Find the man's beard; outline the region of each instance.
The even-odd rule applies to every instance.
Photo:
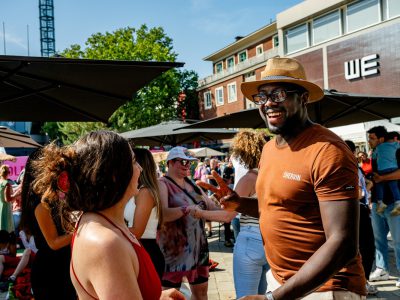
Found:
[[[286,119],[281,126],[278,126],[270,125],[266,118],[266,124],[269,129],[270,132],[274,134],[283,135],[289,135],[293,132],[294,132],[297,127],[302,123],[301,118],[299,114],[297,114],[291,116],[287,118]]]

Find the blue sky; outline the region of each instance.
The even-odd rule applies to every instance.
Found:
[[[201,78],[211,74],[212,70],[211,62],[203,62],[203,58],[233,42],[235,36],[248,34],[257,30],[275,19],[276,14],[303,1],[301,0],[252,0],[248,1],[238,0],[54,0],[55,16],[56,50],[61,51],[73,44],[79,44],[83,46],[87,38],[98,32],[102,33],[115,31],[116,29],[129,26],[137,28],[144,23],[151,27],[160,26],[164,28],[166,34],[173,39],[173,45],[175,52],[179,54],[178,61],[185,62],[185,68],[198,72]],[[40,41],[38,0],[0,0],[0,55],[4,54],[3,40],[3,21],[5,25],[6,55],[28,55],[27,38],[27,25],[29,25],[29,48],[31,56],[40,56]]]

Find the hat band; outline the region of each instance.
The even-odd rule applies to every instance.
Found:
[[[268,76],[261,79],[262,80],[280,80],[284,79],[295,80],[299,80],[304,81],[304,79],[297,78],[286,76]]]

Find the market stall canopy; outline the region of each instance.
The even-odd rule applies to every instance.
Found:
[[[230,130],[214,128],[198,129],[191,129],[175,130],[188,124],[180,121],[169,121],[167,122],[163,122],[157,125],[121,133],[121,136],[133,141],[135,145],[150,146],[158,146],[169,145],[174,146],[192,142],[195,141],[212,141],[220,139],[226,139],[231,138],[238,132],[234,130]]]
[[[308,104],[308,113],[312,121],[328,127],[335,127],[358,123],[384,119],[389,120],[400,116],[400,97],[394,97],[356,94],[352,93],[343,93],[331,90],[324,90],[325,97],[320,101]],[[179,130],[185,129],[204,128],[262,128],[266,126],[259,113],[258,108],[253,108],[210,119],[186,126]]]
[[[7,127],[1,126],[0,127],[0,147],[9,148],[7,147],[18,148],[37,148],[42,146],[36,142],[29,136],[12,130]]]
[[[136,92],[162,73],[174,67],[181,67],[184,63],[159,62],[100,60],[31,57],[11,56],[0,56],[0,121],[96,121],[107,122],[109,118],[117,108],[131,99]]]
[[[226,154],[222,152],[215,150],[211,148],[205,147],[201,147],[203,148],[198,148],[188,149],[188,153],[189,152],[195,157],[206,157],[221,156],[225,156]]]

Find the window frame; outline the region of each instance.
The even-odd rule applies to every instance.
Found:
[[[264,49],[263,44],[260,44],[256,46],[256,56],[258,56],[263,55],[264,51]],[[258,53],[258,49],[261,49],[261,53]]]
[[[286,54],[290,54],[293,53],[306,49],[310,47],[310,30],[308,22],[306,22],[304,23],[298,24],[287,29],[286,29],[284,33],[285,49]],[[288,44],[287,35],[288,31],[291,30],[301,27],[301,26],[305,26],[306,28],[306,46],[302,48],[297,49],[290,52],[289,52],[288,48]]]
[[[227,58],[226,59],[226,69],[229,70],[232,68],[232,70],[235,66],[235,56],[231,56]],[[232,59],[233,61],[233,66],[231,67],[228,66],[228,60],[229,60]]]
[[[227,101],[228,103],[232,103],[237,101],[237,86],[236,82],[232,82],[228,84],[227,85]],[[230,96],[230,86],[235,86],[235,97],[232,101],[230,98],[231,94]]]
[[[223,61],[220,61],[216,63],[215,66],[215,74],[219,74],[223,72]],[[222,70],[218,71],[218,67],[216,66],[221,65],[221,69]]]
[[[203,93],[204,107],[205,110],[208,110],[212,108],[212,96],[211,91],[208,90]],[[206,94],[209,95],[210,103],[210,105],[207,105],[207,99]]]
[[[280,43],[279,39],[279,35],[277,34],[276,34],[272,37],[272,44],[273,48],[279,48],[279,41]],[[275,39],[276,39],[278,43],[275,47]]]
[[[248,60],[248,53],[247,49],[239,52],[238,53],[238,63],[241,63],[247,60]],[[242,61],[240,61],[240,54],[241,54],[244,53],[246,54],[246,59]]]
[[[381,15],[382,8],[381,1],[379,0],[360,0],[356,1],[347,5],[346,6],[345,14],[346,24],[346,34],[352,33],[374,25],[378,24],[382,22],[382,13]],[[349,21],[348,8],[352,6],[354,6],[363,2],[364,1],[376,1],[378,5],[378,21],[374,23],[371,23],[365,26],[360,27],[356,29],[350,31],[349,28]]]
[[[316,45],[327,42],[327,41],[332,40],[339,37],[343,35],[342,26],[342,15],[340,11],[340,9],[336,9],[321,15],[315,18],[313,18],[311,26],[312,38],[312,45]],[[315,20],[323,18],[329,15],[334,13],[335,12],[338,14],[339,18],[338,26],[339,28],[339,32],[337,36],[331,37],[319,42],[315,42],[314,22]]]
[[[387,20],[389,20],[400,16],[400,13],[396,15],[392,16],[390,16],[390,5],[393,4],[389,1],[391,0],[387,0],[386,3],[386,16]]]
[[[223,86],[222,86],[215,88],[215,100],[216,106],[220,106],[224,105],[224,90]],[[222,102],[219,102],[218,91],[221,91],[222,93]]]

